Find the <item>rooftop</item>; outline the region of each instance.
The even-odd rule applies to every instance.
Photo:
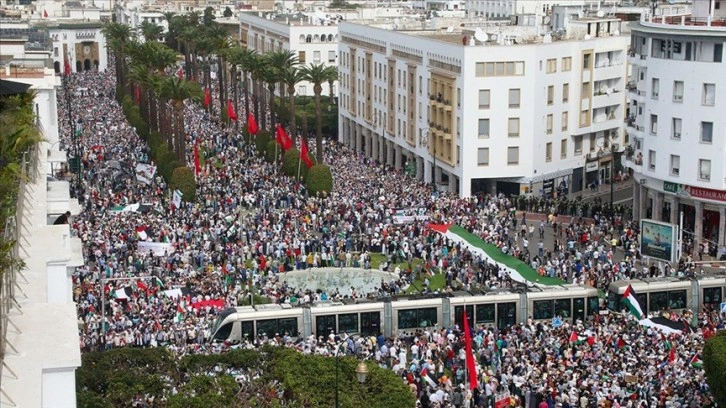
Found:
[[[726,17],[722,16],[710,16],[701,17],[693,15],[690,7],[682,6],[674,6],[672,7],[664,7],[656,9],[654,13],[647,11],[641,14],[640,23],[647,27],[658,27],[670,29],[677,29],[681,28],[685,29],[726,31]]]

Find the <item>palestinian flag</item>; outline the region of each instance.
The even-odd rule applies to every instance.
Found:
[[[164,290],[164,285],[162,280],[158,277],[154,276],[153,278],[152,276],[152,286],[155,286],[160,288],[160,290]]]
[[[700,354],[695,354],[691,359],[689,362],[692,367],[696,368],[700,368],[703,366],[703,362],[701,358]]]
[[[432,387],[432,388],[436,388],[437,384],[435,380],[430,377],[432,376],[430,376],[427,368],[423,368],[420,374],[422,379],[424,379],[428,385]]]
[[[662,316],[641,320],[639,321],[640,325],[657,329],[666,335],[675,334],[684,334],[693,332],[693,328],[690,324],[683,320],[672,320]]]
[[[635,291],[633,289],[631,285],[629,285],[625,292],[623,296],[623,300],[626,305],[631,313],[638,319],[643,319],[644,315],[643,311],[636,297]]]
[[[148,238],[148,236],[146,232],[147,227],[145,226],[140,226],[136,228],[136,232],[139,239],[143,241],[146,241]]]
[[[181,302],[177,304],[177,308],[176,323],[180,323],[184,320],[184,316],[186,312],[186,302],[182,300]]]
[[[529,285],[539,284],[544,285],[560,285],[566,283],[560,279],[543,276],[541,276],[531,266],[508,254],[503,253],[501,249],[492,244],[488,244],[483,239],[459,226],[451,224],[428,224],[430,229],[442,235],[455,243],[468,248],[475,257],[480,257],[490,264],[495,264],[504,270],[508,272],[512,280]]]
[[[127,300],[131,298],[133,294],[133,291],[131,287],[126,287],[119,289],[115,290],[114,295],[114,297],[118,300]]]

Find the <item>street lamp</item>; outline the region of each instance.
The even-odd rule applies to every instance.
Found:
[[[347,345],[344,341],[337,345],[336,344],[335,355],[335,408],[340,408],[339,401],[339,358],[341,349]],[[361,384],[365,383],[368,375],[369,371],[365,362],[361,361],[357,366],[355,370],[357,380]]]
[[[597,142],[597,146],[599,147],[598,158],[610,156],[610,169],[609,173],[610,193],[610,206],[612,211],[614,208],[614,168],[615,154],[619,149],[619,145],[616,143],[609,143],[609,148],[605,147],[605,142],[610,140],[607,138],[600,138]]]
[[[436,183],[435,177],[436,175],[435,171],[436,167],[436,143],[433,139],[433,135],[431,133],[431,127],[422,133],[419,138],[419,143],[426,146],[427,151],[433,150],[432,153],[433,160],[432,177],[432,184],[435,189]]]

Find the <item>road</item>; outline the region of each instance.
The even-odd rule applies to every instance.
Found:
[[[622,182],[615,183],[613,197],[616,204],[632,205],[633,189],[633,179]],[[568,196],[570,198],[582,197],[583,201],[593,201],[599,198],[601,199],[603,203],[610,201],[610,185],[602,185],[594,192],[589,189],[584,190],[577,193],[573,193]]]

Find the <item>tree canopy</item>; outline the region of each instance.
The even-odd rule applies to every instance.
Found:
[[[719,406],[726,406],[726,332],[722,331],[718,335],[709,339],[705,344],[702,356],[708,386],[716,401]]]

